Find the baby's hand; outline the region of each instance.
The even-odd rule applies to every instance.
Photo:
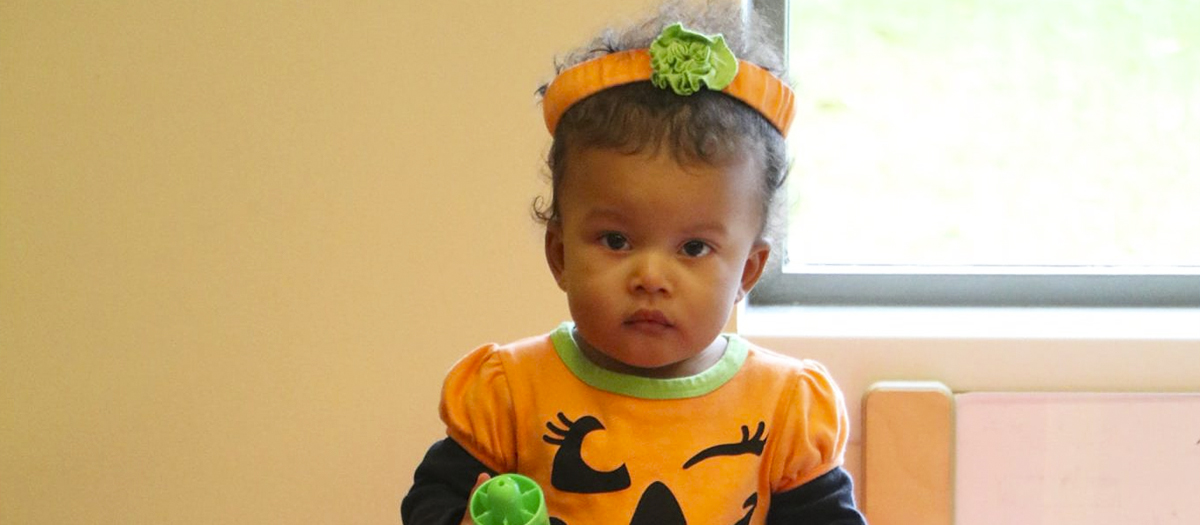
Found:
[[[471,495],[484,483],[490,479],[490,476],[485,472],[479,474],[475,485],[470,492]],[[475,525],[470,513],[470,498],[468,498],[468,507],[462,520],[459,525]]]

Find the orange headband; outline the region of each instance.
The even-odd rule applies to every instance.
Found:
[[[583,62],[564,71],[556,77],[547,89],[542,100],[544,120],[552,136],[563,113],[574,104],[591,95],[608,88],[639,81],[650,81],[652,72],[651,57],[648,49],[636,49],[611,54]],[[768,119],[781,134],[786,137],[794,115],[794,93],[785,83],[765,69],[746,61],[738,60],[737,74],[732,81],[720,91],[747,104]]]

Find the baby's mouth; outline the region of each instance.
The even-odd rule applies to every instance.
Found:
[[[666,315],[659,311],[655,310],[642,309],[637,311],[625,319],[625,324],[635,326],[660,326],[666,328],[672,327],[673,325]]]

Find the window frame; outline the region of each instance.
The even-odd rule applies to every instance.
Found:
[[[1200,308],[1200,267],[1012,266],[951,266],[939,267],[871,265],[806,265],[798,271],[783,272],[787,243],[781,241],[777,249],[783,253],[776,255],[748,299],[750,306],[900,306],[923,307],[995,307]],[[771,39],[786,61],[788,48],[789,0],[744,0],[744,7],[755,11],[767,21]]]

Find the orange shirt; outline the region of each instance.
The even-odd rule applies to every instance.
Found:
[[[584,357],[571,338],[572,325],[566,323],[552,333],[503,345],[488,345],[477,349],[458,362],[446,378],[440,410],[449,436],[489,468],[499,472],[517,472],[541,484],[551,516],[569,525],[631,523],[640,512],[644,522],[733,525],[765,523],[772,494],[793,489],[841,465],[849,429],[843,396],[820,363],[778,355],[731,334],[722,361],[696,376],[674,379],[654,379],[625,375],[598,368]]]

